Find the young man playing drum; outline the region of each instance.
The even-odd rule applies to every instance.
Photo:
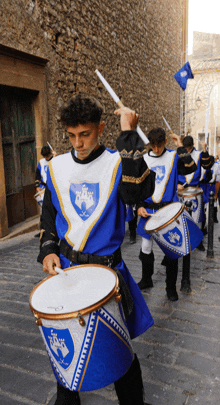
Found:
[[[178,188],[182,188],[178,183],[178,174],[186,175],[195,171],[196,167],[195,163],[187,151],[183,146],[179,136],[172,133],[170,134],[177,147],[177,151],[166,149],[167,138],[165,132],[162,128],[151,129],[148,135],[151,149],[143,156],[149,168],[156,172],[155,187],[153,195],[149,197],[142,202],[138,204],[138,213],[141,217],[137,228],[137,232],[142,238],[142,245],[139,257],[142,263],[142,279],[138,284],[141,290],[153,287],[152,277],[154,270],[154,254],[152,248],[153,239],[151,235],[146,233],[144,226],[146,222],[146,218],[151,214],[172,202],[178,201],[176,193]],[[178,269],[178,259],[170,259],[166,256],[166,288],[167,296],[170,301],[174,301],[178,300],[178,295],[176,289],[176,284]]]
[[[131,205],[153,194],[155,174],[149,170],[143,158],[144,146],[135,129],[139,116],[133,111],[125,107],[116,110],[115,114],[121,117],[121,134],[117,141],[117,147],[120,153],[105,148],[99,141],[99,137],[103,132],[105,124],[101,121],[102,109],[98,101],[91,97],[79,95],[72,99],[67,107],[61,112],[61,120],[65,125],[73,150],[52,160],[49,165],[47,183],[43,205],[41,229],[41,246],[38,261],[43,262],[43,271],[50,274],[55,275],[54,266],[65,268],[79,264],[101,264],[116,268],[129,288],[125,287],[123,308],[126,313],[126,322],[131,338],[140,335],[152,325],[153,321],[139,288],[131,276],[121,256],[120,247],[124,237],[126,212],[125,204]],[[143,386],[139,362],[135,354],[134,359],[128,371],[114,385],[121,405],[144,405]],[[58,377],[58,390],[55,405],[80,405],[80,400],[78,392],[70,390],[63,386]],[[87,197],[93,199],[93,204],[87,204]],[[83,200],[78,204],[77,197]]]
[[[195,162],[197,166],[195,172],[187,174],[180,173],[178,180],[180,184],[184,184],[184,187],[194,187],[198,186],[201,176],[201,168],[203,168],[208,171],[212,166],[214,162],[214,157],[209,155],[207,148],[207,144],[204,142],[199,142],[202,146],[202,152],[195,149],[194,145],[194,141],[192,136],[187,136],[183,138],[183,144],[192,158]],[[202,229],[202,224],[205,219],[204,205],[202,208],[202,215],[201,222],[198,223],[199,228]],[[201,251],[206,251],[202,241],[197,248],[197,249]]]
[[[49,162],[52,158],[57,156],[57,154],[55,151],[51,151],[50,147],[48,146],[43,146],[41,150],[41,154],[43,157],[38,163],[35,175],[35,184],[36,192],[40,192],[46,185],[47,175],[47,170]]]

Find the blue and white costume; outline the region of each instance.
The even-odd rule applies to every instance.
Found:
[[[39,187],[44,188],[46,184],[47,180],[47,173],[49,161],[48,161],[44,158],[42,158],[38,163],[36,173],[36,187]]]
[[[197,167],[195,171],[195,172],[185,175],[179,175],[178,179],[180,183],[185,185],[186,184],[189,186],[197,186],[199,182],[201,175],[201,162],[202,152],[201,152],[194,149],[193,150],[190,154],[193,160],[194,160]]]
[[[220,164],[217,162],[215,162],[209,171],[211,174],[211,178],[207,179],[207,181],[204,180],[206,180],[208,171],[203,168],[201,170],[201,175],[200,182],[201,182],[200,186],[203,190],[204,196],[205,196],[204,200],[204,204],[208,203],[209,201],[209,194],[212,190],[215,194],[215,186],[216,182],[220,182]],[[215,201],[214,206],[217,207],[217,201]]]
[[[145,200],[145,208],[149,214],[157,211],[164,203],[168,203],[174,201],[178,201],[176,193],[178,181],[178,168],[177,163],[179,158],[177,152],[166,148],[163,154],[159,156],[156,155],[151,151],[144,155],[144,158],[149,168],[156,173],[155,184],[156,182],[155,189],[153,195]],[[143,241],[142,248],[143,253],[149,254],[152,249],[152,244],[151,235],[146,233],[144,226],[146,222],[146,218],[141,217],[137,229],[137,233],[145,239],[146,239],[146,242]],[[149,244],[147,240],[150,242]]]
[[[125,229],[126,208],[119,195],[118,188],[122,178],[122,164],[119,152],[108,150],[103,146],[98,149],[98,155],[87,162],[78,160],[74,155],[73,151],[57,157],[50,162],[47,177],[47,185],[43,207],[42,228],[46,230],[43,240],[47,250],[46,255],[53,252],[58,253],[54,243],[47,242],[52,234],[56,234],[58,239],[65,242],[76,251],[91,255],[111,255],[119,248],[123,241]],[[120,271],[131,292],[133,300],[133,310],[126,320],[130,336],[134,338],[144,332],[153,324],[153,320],[138,286],[132,277],[123,260],[121,260],[116,266]],[[74,264],[64,256],[60,255],[62,269]],[[38,260],[43,261],[41,256]],[[46,233],[50,230],[50,235]]]

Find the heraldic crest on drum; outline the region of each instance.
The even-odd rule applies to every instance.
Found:
[[[196,200],[191,200],[192,204],[192,208],[191,206],[193,212],[195,212],[198,208],[198,199],[194,199]]]
[[[80,217],[83,221],[87,220],[92,214],[98,205],[100,192],[99,189],[99,183],[87,183],[83,182],[85,183],[70,183],[70,187],[69,190],[71,202],[75,210]]]
[[[49,349],[56,360],[65,370],[71,365],[74,355],[74,344],[69,329],[59,329],[48,327],[42,326],[42,331],[47,343]]]
[[[182,234],[181,234],[180,230],[176,227],[174,227],[174,228],[168,231],[167,233],[163,234],[164,239],[172,245],[174,246],[178,246],[178,247],[182,246],[183,240]]]
[[[155,172],[156,174],[155,180],[157,184],[161,183],[163,180],[165,176],[165,166],[154,166],[156,167],[151,167],[151,170]]]

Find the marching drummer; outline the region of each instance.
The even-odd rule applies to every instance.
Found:
[[[43,265],[43,271],[55,276],[54,266],[65,268],[79,264],[101,264],[115,268],[124,280],[119,288],[123,295],[122,305],[125,313],[127,328],[132,339],[140,335],[153,324],[153,320],[141,293],[122,259],[120,247],[124,237],[126,212],[125,204],[132,205],[148,197],[153,193],[155,175],[147,166],[143,158],[144,145],[135,130],[138,120],[136,112],[125,107],[116,110],[115,114],[120,117],[121,127],[121,133],[116,143],[118,151],[107,150],[104,145],[99,143],[99,137],[103,132],[105,124],[101,119],[103,109],[98,101],[92,97],[79,94],[71,100],[68,106],[61,111],[61,120],[66,126],[67,134],[73,147],[71,152],[61,155],[50,161],[47,173],[47,182],[42,212],[41,232],[42,232],[40,253],[38,259]],[[143,385],[140,365],[137,357],[134,353],[134,359],[131,366],[122,378],[115,382],[115,388],[121,405],[144,405],[143,392]],[[62,382],[58,377],[56,405],[65,405],[80,404],[79,394],[64,387]],[[133,154],[138,149],[138,158],[133,158]]]
[[[201,169],[209,170],[212,166],[214,162],[214,157],[209,155],[207,148],[207,144],[202,141],[200,143],[202,147],[202,151],[196,150],[194,146],[194,141],[192,136],[187,136],[183,138],[183,144],[192,158],[195,162],[197,167],[195,171],[189,174],[185,175],[181,173],[178,178],[178,182],[186,187],[194,187],[198,186],[201,178]],[[201,230],[202,228],[202,223],[205,219],[204,204],[202,207],[201,221],[197,224]],[[202,241],[197,248],[197,249],[201,251],[205,251],[205,248]]]
[[[137,228],[137,232],[142,238],[142,243],[139,258],[142,263],[142,278],[138,284],[141,290],[153,287],[152,276],[154,272],[154,254],[152,249],[153,243],[152,235],[146,233],[144,227],[147,217],[156,211],[172,202],[178,201],[177,194],[177,188],[183,188],[178,183],[178,175],[185,175],[192,173],[196,170],[196,164],[185,148],[182,144],[180,137],[172,132],[170,134],[174,142],[177,147],[177,151],[171,150],[166,148],[167,140],[165,131],[161,128],[155,128],[149,132],[148,137],[150,144],[150,151],[143,156],[149,168],[156,172],[155,187],[154,194],[138,204],[138,213],[141,217]],[[176,289],[176,284],[178,269],[178,259],[170,259],[165,255],[165,260],[162,264],[166,264],[166,291],[168,300],[173,301],[178,300],[178,295]]]
[[[49,162],[52,158],[57,156],[57,153],[53,150],[47,145],[43,146],[41,150],[41,154],[43,157],[38,163],[35,175],[35,184],[36,192],[40,192],[46,185],[47,175],[47,171]]]

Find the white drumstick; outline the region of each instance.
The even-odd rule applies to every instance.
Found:
[[[56,267],[54,267],[54,270],[59,274],[66,276],[67,274],[67,272],[63,272],[65,271],[60,268]]]
[[[97,69],[96,68],[95,72],[98,76],[101,81],[115,102],[120,108],[124,106],[123,105],[121,101],[114,91],[108,83]],[[149,141],[148,139],[139,126],[137,124],[136,130],[138,134],[144,143],[145,145],[149,143]]]
[[[48,145],[53,152],[53,149],[49,142],[47,142]]]

